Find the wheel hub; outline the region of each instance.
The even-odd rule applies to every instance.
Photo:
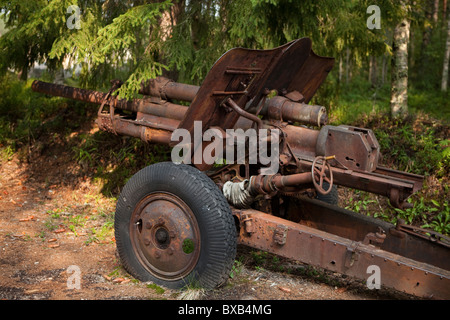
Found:
[[[169,235],[167,230],[163,228],[159,228],[155,233],[155,238],[159,246],[165,248],[170,242],[170,240]]]
[[[170,193],[158,192],[149,195],[140,201],[140,203],[136,206],[131,220],[130,231],[131,238],[134,249],[138,258],[148,271],[158,278],[166,280],[176,280],[184,277],[194,269],[197,263],[200,252],[200,234],[196,219],[193,213],[186,203],[176,196]]]

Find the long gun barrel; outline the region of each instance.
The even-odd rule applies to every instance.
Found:
[[[100,105],[110,98],[108,104],[113,104],[115,108],[135,112],[141,112],[146,114],[178,120],[182,120],[187,110],[187,107],[169,102],[171,100],[177,100],[191,102],[194,98],[200,87],[191,85],[174,82],[164,77],[158,77],[142,84],[139,93],[151,96],[161,100],[141,99],[128,100],[111,97],[107,93],[61,85],[48,83],[36,80],[32,85],[32,89],[37,92],[96,104]],[[326,109],[322,106],[308,105],[304,103],[298,103],[279,96],[268,100],[262,107],[260,114],[266,116],[270,119],[283,119],[287,121],[296,122],[313,125],[324,125],[327,121]],[[256,111],[254,108],[249,111]]]

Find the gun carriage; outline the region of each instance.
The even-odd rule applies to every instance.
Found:
[[[405,200],[422,187],[423,176],[388,169],[380,165],[380,147],[372,130],[343,125],[335,126],[327,125],[328,118],[326,108],[308,104],[334,65],[334,58],[319,57],[313,52],[310,39],[302,38],[270,50],[231,49],[217,60],[200,86],[187,85],[161,77],[142,82],[140,93],[144,98],[131,100],[119,99],[112,94],[123,83],[113,80],[111,90],[106,93],[35,81],[32,86],[34,91],[88,102],[100,105],[97,122],[100,129],[116,134],[132,136],[148,142],[182,147],[184,163],[163,162],[147,166],[131,177],[119,196],[115,216],[115,233],[118,252],[124,267],[135,277],[176,289],[194,282],[209,289],[226,282],[235,257],[237,244],[242,244],[364,280],[370,276],[371,265],[380,269],[381,285],[421,297],[450,299],[450,278],[449,239],[441,234],[407,225],[400,221],[395,225],[341,208],[336,205],[336,185],[367,191],[387,197],[393,206],[403,209],[410,204]],[[264,143],[271,145],[270,155],[277,155],[274,172],[262,156],[251,157],[262,151]],[[206,152],[217,163],[225,154],[232,155],[218,165],[204,157]],[[213,132],[214,138],[195,141],[194,136],[203,135]],[[191,138],[187,141],[180,141],[180,132]],[[244,146],[244,152],[239,153],[239,146]]]

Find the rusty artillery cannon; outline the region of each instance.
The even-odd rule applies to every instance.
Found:
[[[327,125],[327,113],[325,107],[308,104],[334,64],[334,58],[321,57],[313,53],[310,39],[302,38],[271,50],[232,49],[217,60],[200,87],[179,83],[160,77],[142,83],[140,92],[144,98],[130,101],[117,99],[112,94],[122,83],[114,80],[111,90],[105,93],[34,81],[33,91],[99,104],[97,123],[100,129],[117,134],[133,136],[148,142],[166,144],[183,151],[182,164],[171,162],[157,163],[142,169],[131,178],[119,196],[115,217],[115,232],[118,251],[124,267],[136,278],[174,288],[179,288],[194,282],[208,288],[216,287],[227,279],[235,257],[237,244],[242,244],[364,280],[370,276],[374,266],[379,271],[381,285],[422,297],[450,299],[450,240],[441,234],[406,225],[400,221],[395,225],[340,208],[335,205],[336,185],[358,189],[388,197],[392,205],[401,208],[407,205],[406,199],[421,188],[424,177],[379,166],[380,150],[376,137],[370,129]],[[259,142],[271,143],[270,153],[276,169],[271,171],[263,157],[251,157],[265,148]],[[212,131],[214,138],[196,141],[195,136],[203,136]],[[203,157],[206,151],[216,163]],[[189,106],[180,105],[178,101],[190,102]],[[244,145],[243,153],[236,149]]]

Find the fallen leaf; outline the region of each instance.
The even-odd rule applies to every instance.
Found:
[[[20,207],[24,206],[23,205],[16,202],[16,201],[12,199],[9,201],[15,205],[19,206]]]
[[[61,229],[57,229],[53,232],[56,233],[61,233],[65,231],[65,229],[63,228],[59,228]]]
[[[120,278],[116,278],[112,281],[115,283],[121,283],[126,279],[122,278],[118,277]]]
[[[26,218],[19,219],[20,222],[25,222],[29,221],[36,220],[35,216],[31,215],[33,216],[30,216]]]
[[[106,280],[111,281],[112,278],[111,277],[107,275],[103,275],[103,276]]]
[[[55,242],[58,240],[56,238],[52,238],[47,241],[49,242]]]
[[[55,248],[59,247],[59,244],[53,244],[48,246],[50,248]]]
[[[290,293],[292,291],[288,288],[284,287],[278,287],[279,289],[280,290],[287,293]]]

